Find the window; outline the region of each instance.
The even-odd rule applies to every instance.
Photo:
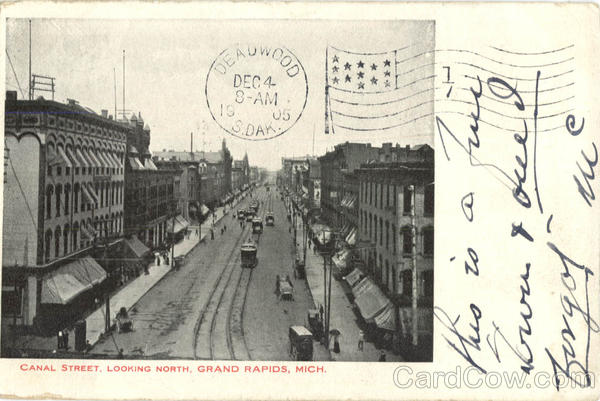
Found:
[[[52,166],[50,165],[48,165],[48,169],[47,174],[50,176],[52,176]]]
[[[374,204],[376,208],[378,204],[378,199],[379,185],[378,183],[375,183],[375,189]]]
[[[422,271],[423,287],[423,295],[426,297],[432,298],[433,297],[434,287],[434,279],[433,270],[427,270],[423,272]]]
[[[370,182],[368,187],[369,191],[369,204],[372,205],[373,197],[373,182]]]
[[[386,228],[385,245],[386,249],[389,249],[389,223],[387,220],[385,223]]]
[[[69,197],[70,191],[70,186],[68,185],[67,184],[64,188],[64,193],[65,197],[64,204],[64,214],[67,215],[69,214],[69,207],[70,195]]]
[[[54,240],[55,238],[55,258],[58,258],[60,255],[60,247],[61,231],[60,227],[57,227],[55,231]]]
[[[377,216],[374,216],[374,227],[373,238],[375,245],[377,242],[378,237],[377,234]]]
[[[79,185],[77,182],[74,187],[73,196],[73,203],[74,213],[77,213],[78,211],[79,199]]]
[[[78,240],[79,224],[80,223],[76,222],[73,227],[72,234],[72,249],[73,251],[77,250],[78,246]]]
[[[48,185],[46,189],[46,200],[45,198],[46,204],[46,219],[50,219],[52,217],[51,214],[51,209],[53,190],[53,186],[49,185]]]
[[[63,233],[63,253],[64,255],[68,254],[69,238],[69,225],[65,226]]]
[[[50,252],[52,244],[52,230],[47,230],[45,236],[45,247],[44,252],[45,262],[48,262],[50,259]]]
[[[402,290],[402,294],[406,296],[411,297],[412,295],[412,272],[410,269],[406,269],[401,272]]]
[[[425,185],[424,194],[424,214],[427,216],[433,216],[434,212],[434,184],[432,183],[433,184]]]
[[[427,228],[423,228],[423,251],[424,255],[433,255],[434,247],[434,232],[433,227],[425,227]]]
[[[403,213],[406,214],[410,214],[411,210],[412,202],[412,191],[411,191],[409,186],[404,186],[403,203]]]
[[[382,218],[379,218],[380,235],[379,239],[379,243],[382,247],[383,245],[383,222]]]
[[[396,241],[397,243],[396,227],[393,223],[392,226],[392,242],[393,254],[396,254],[397,250]]]
[[[60,213],[61,200],[62,186],[59,184],[56,188],[56,192],[55,196],[56,202],[56,217],[59,217],[61,212]]]
[[[412,235],[411,228],[407,226],[406,226],[402,228],[403,253],[406,254],[412,254]]]
[[[62,168],[61,166],[57,166],[56,171],[57,169],[57,174],[59,177],[62,173]]]

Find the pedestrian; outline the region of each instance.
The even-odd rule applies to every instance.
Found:
[[[224,226],[224,230],[226,233],[227,229],[227,227],[225,224]]]
[[[361,329],[359,332],[358,345],[358,350],[360,351],[364,351],[364,333]]]
[[[240,228],[243,228],[243,222],[242,221],[238,222],[240,223]]]
[[[68,329],[67,329],[63,331],[63,335],[64,347],[65,350],[68,350],[69,346],[69,333]]]
[[[279,294],[279,287],[280,281],[280,277],[278,274],[276,277],[276,285],[275,294]]]
[[[64,342],[63,338],[63,334],[62,330],[59,330],[57,333],[57,347],[59,350],[63,348],[64,346],[63,347]]]
[[[221,231],[221,235],[223,235],[224,231],[224,230],[222,227],[220,233]]]
[[[211,240],[214,240],[214,232],[212,228],[211,228],[210,232],[211,230]]]
[[[286,276],[286,280],[290,285],[293,289],[293,284],[289,275],[288,273]]]
[[[380,357],[379,355],[379,360],[377,361],[382,362],[386,362],[386,354],[384,350],[381,350]]]
[[[333,352],[338,353],[340,353],[340,346],[338,338],[340,336],[336,335],[334,337],[334,343]]]

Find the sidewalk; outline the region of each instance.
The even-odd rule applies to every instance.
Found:
[[[331,291],[331,308],[330,329],[337,329],[342,333],[339,338],[340,348],[340,353],[331,353],[333,359],[340,361],[378,361],[381,352],[370,342],[364,342],[363,351],[358,351],[359,328],[357,322],[357,318],[352,309],[352,306],[345,294],[341,283],[332,276]],[[316,310],[323,303],[324,289],[323,266],[323,258],[319,255],[315,255],[311,246],[311,250],[307,248],[306,267],[306,273],[307,283],[312,294]],[[386,351],[387,362],[402,360],[401,356],[397,355],[390,351]],[[302,227],[298,224],[299,236],[301,238]],[[302,255],[303,250],[301,246],[298,249],[298,255]],[[329,280],[329,267],[326,274]]]
[[[143,274],[129,282],[110,297],[110,314],[113,318],[120,308],[124,307],[129,310],[155,285],[171,270],[171,265],[164,264],[157,266],[154,261],[148,266],[148,274]],[[86,339],[93,346],[104,333],[106,305],[102,302],[102,305],[85,318],[86,324]],[[173,253],[175,257],[187,254],[210,233],[210,228],[213,220],[211,216],[206,222],[211,224],[202,224],[201,235],[197,238],[194,230],[197,226],[190,226],[191,233],[189,239],[185,238],[175,245]],[[17,348],[51,350],[56,349],[57,345],[56,336],[45,337],[28,335],[18,338]],[[228,216],[229,212],[223,213],[223,207],[219,207],[215,212],[215,223],[219,222],[224,216]],[[74,332],[72,330],[69,334],[69,350],[74,350],[75,338]]]

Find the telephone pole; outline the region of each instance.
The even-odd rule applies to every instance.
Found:
[[[409,189],[411,193],[411,211],[410,209],[411,223],[412,249],[412,315],[412,346],[418,346],[418,307],[417,303],[418,291],[417,266],[416,259],[416,218],[415,213],[416,191],[414,185],[410,185]]]

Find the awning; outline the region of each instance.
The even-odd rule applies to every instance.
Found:
[[[347,249],[343,249],[343,250],[339,252],[334,256],[332,257],[332,261],[335,266],[340,270],[344,269],[347,265],[348,258],[350,254],[349,250]]]
[[[367,277],[365,277],[357,283],[355,285],[352,290],[353,294],[356,298],[358,297],[375,285],[371,279]]]
[[[81,225],[80,228],[80,232],[83,238],[87,239],[88,240],[93,240],[93,236],[90,232],[85,226],[86,225]]]
[[[67,167],[72,167],[72,165],[63,148],[61,147],[59,147],[57,148],[58,152],[58,159],[59,163],[63,164]]]
[[[352,229],[354,227],[350,224],[346,224],[340,232],[340,234],[342,238],[346,238]]]
[[[80,149],[76,149],[75,152],[76,155],[80,163],[83,167],[90,167],[92,164],[82,153]]]
[[[355,207],[356,202],[357,198],[355,194],[354,197],[353,195],[348,203],[347,207],[351,209]]]
[[[395,331],[396,327],[396,320],[394,308],[392,304],[388,302],[388,304],[381,313],[377,314],[374,319],[375,324],[381,329],[383,329],[391,331]]]
[[[130,167],[134,170],[143,170],[145,169],[141,162],[135,157],[129,157],[129,159]]]
[[[106,151],[102,151],[100,152],[102,156],[102,158],[103,156],[107,163],[107,167],[112,168],[117,168],[118,166],[114,161],[113,159],[109,157],[108,153]]]
[[[104,154],[101,150],[95,151],[98,158],[101,162],[102,167],[107,168],[111,168],[112,166],[110,162],[107,159]]]
[[[355,303],[365,321],[371,323],[374,317],[390,304],[389,300],[378,287],[371,282],[371,285],[365,287],[363,291],[357,296],[355,296]]]
[[[110,153],[109,156],[110,156],[114,159],[115,163],[118,167],[119,168],[123,167],[120,159],[116,154],[112,153]]]
[[[167,222],[167,232],[172,233],[178,233],[189,226],[189,222],[187,222],[183,216],[180,215],[176,216],[178,217],[172,218]]]
[[[344,280],[352,287],[359,282],[362,277],[364,277],[364,276],[361,270],[355,268],[353,271],[344,277]]]
[[[84,155],[87,155],[88,160],[92,161],[93,167],[101,167],[101,163],[100,162],[96,157],[93,152],[92,152],[88,150],[85,150],[83,151]]]
[[[130,238],[125,240],[125,241],[128,246],[138,258],[142,258],[147,255],[150,251],[150,249],[139,240],[137,236],[134,235]]]
[[[355,241],[357,229],[356,228],[352,228],[345,238],[345,240],[349,245],[351,240],[353,236],[354,238],[354,243]],[[354,245],[353,243],[352,245]]]
[[[85,257],[63,266],[43,278],[41,296],[41,303],[46,304],[67,304],[81,293],[89,289],[105,280],[107,276],[106,272],[92,257]]]
[[[68,155],[69,159],[74,166],[75,167],[79,167],[81,166],[79,161],[73,152],[71,148],[67,148],[66,151],[67,157]]]
[[[149,158],[145,160],[144,167],[149,170],[158,170],[158,169],[155,165],[150,158]]]
[[[93,197],[92,197],[85,184],[82,184],[81,187],[81,191],[83,196],[87,203],[96,203]]]
[[[93,203],[99,204],[99,198],[97,194],[93,188],[91,183],[88,183],[87,188],[89,195],[92,197]],[[82,186],[83,187],[84,187],[83,183]]]
[[[210,211],[206,205],[202,204],[200,208],[201,214],[204,215],[208,214]]]

